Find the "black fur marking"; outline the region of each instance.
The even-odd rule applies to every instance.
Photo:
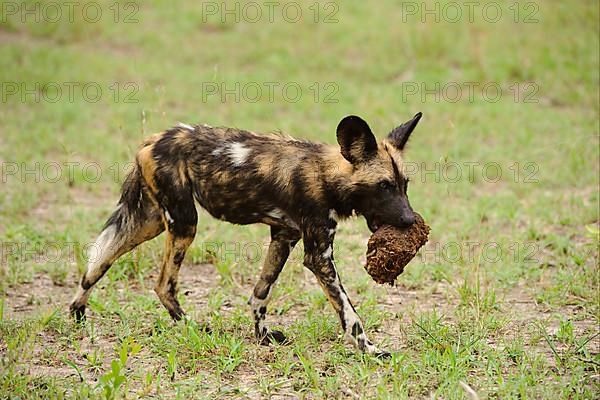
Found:
[[[356,312],[356,310],[352,303],[351,301],[350,303],[349,297],[346,292],[344,287],[340,284],[340,288],[341,290],[344,294],[348,300],[348,304],[349,303],[351,307],[354,312],[355,314]],[[339,277],[338,278],[339,280]]]
[[[90,282],[87,278],[87,274],[84,274],[84,275],[81,280],[80,286],[85,290],[91,289],[90,288],[97,282]],[[111,266],[111,264],[105,263],[107,264],[103,264],[98,268],[101,270],[101,274],[98,277],[98,281],[106,273]]]
[[[255,319],[255,335],[257,338],[261,338],[260,330],[260,326],[258,321],[259,320]]]
[[[177,321],[181,320],[181,319],[185,314],[179,305],[177,304],[174,309],[168,309],[169,313],[173,320]]]
[[[366,347],[365,341],[363,337],[357,339],[358,344],[358,348],[362,351],[365,351]]]
[[[86,307],[85,305],[79,305],[71,304],[70,308],[70,312],[73,317],[75,318],[76,322],[80,323],[85,321],[86,319],[85,315]]]
[[[103,228],[103,230],[112,225],[119,231],[127,226],[127,220],[132,219],[138,221],[142,220],[149,211],[147,206],[150,202],[147,190],[144,185],[142,176],[139,168],[136,164],[123,181],[121,196],[118,203],[120,205],[107,220]]]
[[[86,278],[86,274],[84,274],[81,279],[80,286],[85,290],[91,289],[90,288],[92,285],[88,282]]]
[[[265,314],[266,312],[266,308],[265,306],[261,306],[259,309],[259,313],[261,314]]]
[[[340,311],[339,314],[340,322],[341,320],[342,330],[345,332],[347,328],[347,327],[344,314],[343,311]]]
[[[394,175],[397,187],[400,188],[403,186],[403,179],[395,162],[391,156],[390,157],[394,173]]]
[[[266,283],[268,284],[265,284],[260,287],[255,287],[253,296],[258,300],[265,300],[268,294],[270,287],[270,283]],[[250,300],[248,304],[252,304],[250,302]]]
[[[176,250],[174,257],[173,256],[173,261],[175,265],[180,265],[182,262],[184,258],[186,253],[185,250],[178,250],[177,252]]]
[[[375,137],[367,123],[358,116],[347,116],[339,124],[337,130],[337,141],[340,146],[342,155],[351,163],[363,162],[373,157],[376,153],[378,147]]]
[[[403,150],[411,134],[417,125],[422,116],[422,112],[418,112],[412,119],[392,130],[388,136],[389,141],[394,144],[394,146],[401,150]]]
[[[282,344],[287,342],[288,341],[285,335],[280,331],[276,330],[272,330],[268,335],[270,336],[272,340],[273,340],[277,343]]]
[[[390,352],[384,351],[380,351],[376,353],[375,352],[375,356],[380,359],[387,359],[391,358],[392,354]]]
[[[354,323],[352,327],[351,333],[354,338],[356,338],[361,334],[363,333],[363,330],[358,321]]]
[[[273,344],[289,344],[290,342],[282,332],[277,330],[273,330],[268,332],[267,333],[265,328],[264,334],[261,338],[260,344],[266,346]]]
[[[175,297],[176,296],[177,288],[177,280],[176,282],[175,278],[171,277],[168,281],[168,291],[169,295],[173,300],[177,301]]]

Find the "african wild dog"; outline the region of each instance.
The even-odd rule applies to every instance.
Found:
[[[354,213],[365,216],[370,231],[375,231],[382,223],[409,227],[415,218],[407,197],[408,180],[402,173],[402,152],[409,137],[421,117],[419,112],[413,119],[396,128],[379,144],[365,121],[356,116],[345,117],[337,127],[338,146],[319,144],[278,135],[262,135],[231,128],[215,128],[205,125],[191,126],[182,124],[146,139],[137,153],[135,166],[124,182],[118,206],[106,223],[95,243],[100,255],[91,259],[70,307],[72,314],[79,319],[84,318],[86,304],[92,287],[106,272],[114,261],[140,244],[155,237],[166,230],[166,248],[155,292],[174,320],[180,319],[185,315],[176,297],[178,273],[188,247],[194,239],[198,217],[195,205],[195,200],[214,217],[236,224],[264,223],[270,225],[271,240],[261,274],[250,300],[255,322],[255,334],[263,344],[286,341],[281,331],[267,330],[264,319],[272,288],[295,244],[302,238],[304,245],[304,265],[313,272],[339,317],[347,338],[362,351],[386,356],[366,336],[361,322],[340,281],[333,259],[333,243],[338,219],[348,217]]]

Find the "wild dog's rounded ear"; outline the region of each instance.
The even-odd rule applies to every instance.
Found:
[[[388,136],[388,140],[397,148],[400,150],[403,150],[413,130],[414,130],[422,116],[422,112],[418,112],[412,119],[399,126],[392,130]]]
[[[358,116],[347,116],[341,120],[337,128],[337,140],[340,146],[342,155],[351,163],[358,163],[366,161],[375,155],[377,151],[377,144],[376,139],[367,123]]]

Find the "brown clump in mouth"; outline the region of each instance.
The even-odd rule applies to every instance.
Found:
[[[374,281],[380,284],[387,283],[392,285],[396,278],[404,271],[404,267],[414,258],[418,251],[427,241],[430,228],[419,214],[415,212],[416,222],[408,228],[402,229],[387,225],[380,227],[376,232],[372,234],[369,240],[367,250],[367,261],[365,268]]]

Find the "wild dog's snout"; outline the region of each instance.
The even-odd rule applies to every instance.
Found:
[[[414,212],[410,212],[412,213],[404,215],[400,218],[400,223],[402,228],[407,228],[411,226],[416,222],[416,218]]]
[[[403,228],[407,228],[414,224],[416,220],[415,212],[413,211],[407,196],[406,191],[401,198],[400,204],[401,204],[396,220],[398,227]]]
[[[414,212],[410,209],[404,209],[396,212],[386,218],[386,217],[375,218],[378,222],[378,227],[384,224],[387,225],[391,225],[401,229],[408,228],[416,222],[416,217]]]

